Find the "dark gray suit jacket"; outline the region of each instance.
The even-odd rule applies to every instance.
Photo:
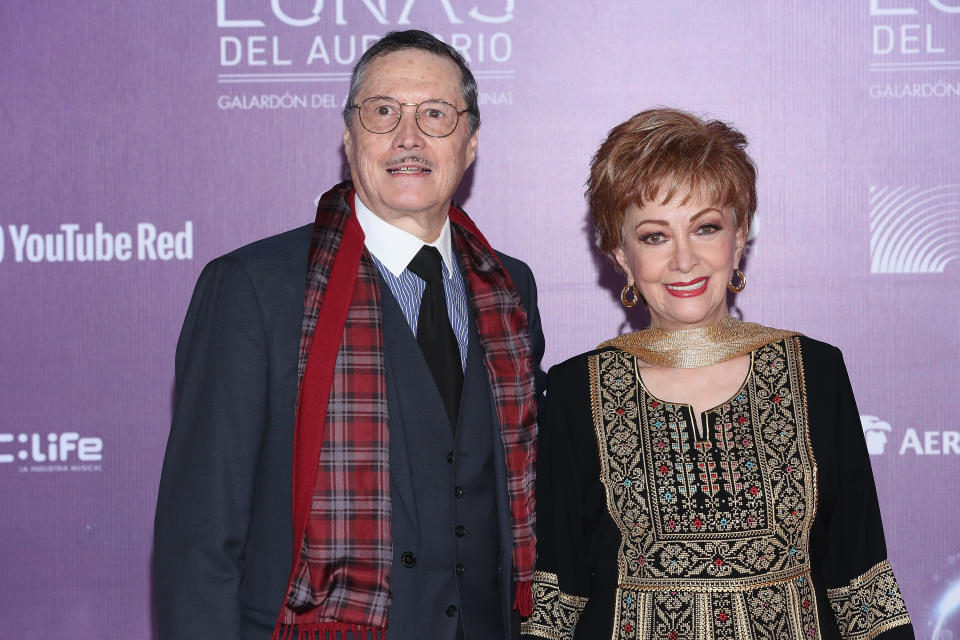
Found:
[[[179,340],[176,359],[176,405],[165,457],[156,512],[153,578],[160,638],[269,638],[282,603],[292,560],[291,468],[297,382],[297,363],[305,285],[305,271],[312,224],[246,246],[209,263],[199,278]],[[407,325],[396,327],[385,312],[391,446],[391,495],[405,506],[416,500],[407,460],[394,454],[400,433],[395,422],[404,416],[403,384],[409,381],[409,364],[397,359],[398,328],[412,336]],[[502,448],[497,446],[496,466],[497,518],[504,638],[517,637],[510,611],[511,536]],[[395,601],[389,613],[389,638],[400,640],[418,625],[417,596],[428,587],[416,571],[400,574],[396,557],[390,579]],[[528,312],[530,337],[537,372],[544,349],[533,276],[524,263],[500,254]],[[416,546],[421,526],[414,511],[394,505],[392,523],[395,553]],[[387,287],[381,286],[384,297],[391,296]],[[420,628],[417,638],[430,632]]]

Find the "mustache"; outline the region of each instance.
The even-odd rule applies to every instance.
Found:
[[[434,164],[430,161],[418,155],[412,154],[407,154],[405,155],[396,157],[389,160],[386,163],[388,167],[409,163],[414,163],[432,169]]]

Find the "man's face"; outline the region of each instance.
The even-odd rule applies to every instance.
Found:
[[[361,200],[379,217],[398,226],[431,228],[445,217],[453,194],[466,170],[474,160],[477,144],[477,132],[469,134],[467,114],[463,114],[454,132],[445,138],[434,138],[426,135],[418,128],[413,107],[403,106],[401,120],[394,130],[384,134],[371,133],[364,128],[355,109],[350,127],[345,127],[343,139],[354,185]],[[373,96],[391,97],[402,103],[419,103],[433,99],[443,100],[461,109],[466,107],[460,91],[460,70],[453,61],[421,50],[411,49],[398,51],[376,58],[370,63],[356,96],[355,103]]]

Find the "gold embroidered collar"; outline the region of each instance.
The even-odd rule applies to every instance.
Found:
[[[652,328],[622,335],[602,343],[597,348],[615,347],[633,355],[647,365],[674,368],[694,368],[712,365],[747,354],[765,345],[799,334],[795,332],[770,328],[756,323],[743,322],[731,316],[727,316],[711,326],[684,330],[672,330]]]

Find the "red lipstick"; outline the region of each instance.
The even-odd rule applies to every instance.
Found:
[[[701,295],[706,291],[707,286],[708,277],[702,277],[686,282],[678,282],[670,283],[663,285],[672,296],[682,298],[689,298]]]

